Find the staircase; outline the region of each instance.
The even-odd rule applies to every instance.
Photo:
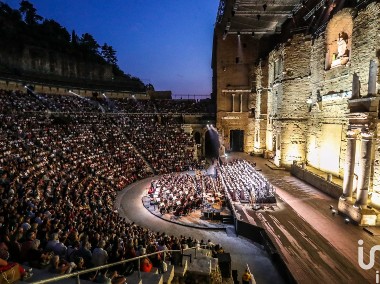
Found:
[[[160,274],[157,268],[153,268],[151,272],[144,272],[134,271],[133,274],[126,276],[127,282],[131,284],[169,284],[192,283],[203,283],[218,284],[222,283],[222,278],[219,270],[218,259],[211,258],[211,251],[206,249],[199,249],[191,248],[184,251],[181,265],[177,266],[167,263],[167,269],[164,273]],[[25,281],[19,281],[15,283],[30,283],[65,283],[69,284],[73,283],[84,283],[84,284],[95,283],[90,281],[79,279],[81,281],[78,282],[76,273],[69,275],[59,275],[50,273],[47,268],[45,269],[33,269],[33,276],[29,279]],[[113,271],[111,267],[120,264],[120,262],[102,266],[85,271],[80,273],[94,273],[98,269]],[[137,259],[131,259],[130,262]],[[224,278],[223,282],[226,283]]]

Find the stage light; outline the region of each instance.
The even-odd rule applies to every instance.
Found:
[[[349,218],[345,218],[345,224],[349,224],[350,223],[350,219]]]
[[[240,31],[237,32],[238,37],[240,37]]]
[[[335,216],[337,214],[337,210],[333,209],[332,211],[332,215]]]
[[[257,20],[260,20],[261,16],[260,14],[257,14]]]
[[[253,38],[255,34],[254,30],[251,35]]]
[[[264,11],[266,11],[267,7],[267,4],[265,4],[262,6]]]

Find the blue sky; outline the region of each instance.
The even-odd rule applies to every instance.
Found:
[[[38,14],[47,19],[53,19],[70,31],[75,30],[79,36],[87,32],[93,35],[99,44],[108,43],[117,51],[118,65],[124,72],[140,78],[145,83],[150,83],[154,85],[156,90],[170,90],[175,94],[210,95],[212,87],[212,76],[211,63],[213,32],[219,1],[220,0],[80,0],[30,0],[36,9]],[[1,0],[14,8],[19,8],[20,0]]]

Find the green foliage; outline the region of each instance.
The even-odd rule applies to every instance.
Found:
[[[43,20],[43,17],[39,16],[37,13],[37,11],[31,3],[27,1],[21,1],[19,11],[23,14],[25,23],[29,25],[34,25],[38,23],[39,21]]]
[[[101,47],[101,54],[103,58],[108,63],[113,65],[117,65],[117,61],[116,52],[113,48],[114,47],[110,46],[106,43]]]
[[[93,55],[97,55],[98,53],[99,45],[92,35],[88,33],[86,33],[82,35],[82,36],[79,40],[79,46],[80,46],[87,52],[89,52],[93,54]]]

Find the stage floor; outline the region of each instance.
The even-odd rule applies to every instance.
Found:
[[[237,157],[257,162],[256,168],[262,171],[263,175],[276,187],[277,206],[261,210],[254,210],[248,205],[235,206],[244,221],[264,227],[292,274],[298,283],[375,283],[376,270],[380,270],[380,264],[377,257],[374,268],[367,270],[361,269],[358,263],[358,240],[364,240],[364,262],[368,264],[370,247],[380,243],[380,236],[376,234],[372,235],[352,223],[346,224],[343,217],[331,213],[330,207],[337,208],[338,201],[332,198],[292,176],[285,170],[274,170],[266,166],[267,160],[240,153],[230,153],[229,158]],[[237,238],[231,239],[231,235],[215,232],[210,234],[224,244],[232,253],[233,265],[244,266],[244,263],[250,263],[258,283],[282,283],[281,279],[266,256],[259,250],[252,251],[255,245],[251,247],[246,245],[244,238]],[[119,201],[120,212],[130,220],[151,228],[160,228],[173,232],[188,233],[199,237],[210,235],[194,228],[188,228],[180,229],[170,222],[165,226],[160,222],[154,220],[155,216],[146,213],[152,217],[148,218],[141,210],[148,212],[143,206],[141,199],[146,193],[145,189],[149,183],[142,181],[142,183],[132,184],[131,191],[127,189],[120,194]],[[138,202],[141,206],[140,212],[132,210],[136,207],[132,202]],[[231,225],[226,231],[231,231]]]

